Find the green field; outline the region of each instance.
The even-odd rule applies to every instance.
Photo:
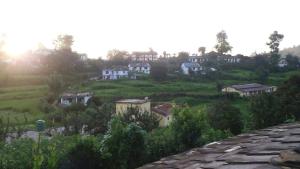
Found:
[[[39,108],[40,99],[45,95],[47,91],[47,87],[44,85],[27,85],[23,86],[13,87],[8,87],[0,88],[0,117],[5,117],[5,118],[9,117],[12,122],[14,122],[18,121],[23,122],[24,120],[24,114],[28,120],[29,121],[33,121],[37,119],[38,118],[42,117],[43,114],[39,112]]]
[[[111,102],[118,99],[129,98],[140,98],[149,97],[154,102],[170,101],[180,104],[187,104],[196,110],[201,109],[214,101],[215,98],[218,94],[215,81],[204,80],[202,79],[190,81],[179,80],[177,81],[158,82],[148,79],[150,80],[128,80],[106,81],[92,81],[81,85],[77,84],[72,85],[70,90],[87,91],[92,92],[103,101]],[[28,76],[20,76],[10,77],[10,79],[14,79],[13,85],[7,85],[4,87],[0,87],[0,117],[10,117],[12,122],[24,120],[24,115],[31,122],[39,118],[43,118],[43,114],[39,109],[40,100],[47,95],[47,86],[45,83],[46,77],[42,76],[36,76],[32,75]],[[237,69],[225,72],[226,78],[218,81],[222,82],[225,85],[248,83],[256,82],[256,74],[250,71]],[[268,81],[268,85],[280,85],[284,80],[288,79],[291,75],[300,74],[300,71],[289,71],[291,72],[277,73],[270,74]],[[233,104],[240,109],[246,120],[248,117],[249,111],[248,100],[238,100]]]
[[[97,96],[106,100],[112,100],[120,98],[138,98],[154,96],[167,95],[176,96],[184,94],[194,96],[202,95],[209,96],[216,95],[217,93],[216,89],[215,82],[210,82],[202,83],[204,82],[173,81],[165,82],[161,83],[150,80],[119,80],[115,81],[102,81],[92,82],[87,85],[83,86],[77,87],[78,90],[85,91],[92,91]]]

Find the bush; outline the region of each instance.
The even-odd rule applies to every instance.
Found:
[[[165,127],[167,128],[159,128],[154,130],[150,133],[148,133],[147,138],[147,161],[145,162],[150,162],[158,160],[161,158],[175,153],[178,152],[178,145],[176,144],[174,136],[172,131],[170,127]]]
[[[99,147],[96,146],[97,142],[93,139],[83,139],[75,146],[69,150],[65,157],[65,160],[61,163],[59,168],[62,169],[99,169],[103,168],[103,164],[100,152],[99,151]]]
[[[125,114],[120,115],[121,122],[122,121],[128,124],[130,123],[134,123],[141,127],[145,130],[147,131],[151,131],[159,126],[159,123],[160,119],[155,113],[149,112],[140,112],[138,108],[129,108]]]
[[[258,129],[267,127],[279,124],[285,121],[285,117],[283,113],[280,112],[280,107],[281,107],[279,99],[272,94],[268,94],[267,93],[260,95],[256,96],[251,99],[250,109],[252,113],[254,122],[254,126]]]
[[[228,130],[232,133],[234,134],[238,134],[241,133],[243,125],[242,122],[241,113],[239,109],[231,105],[230,102],[226,101],[219,101],[215,103],[208,109],[208,115],[210,123],[214,128],[221,130]]]
[[[187,108],[180,110],[175,110],[173,114],[173,120],[171,124],[172,130],[176,141],[179,148],[179,150],[184,150],[184,149],[202,145],[204,143],[201,136],[202,136],[204,130],[208,128],[207,125],[208,125],[205,117],[203,112],[200,112],[196,113]]]
[[[33,165],[32,161],[33,161],[32,151],[32,147],[34,143],[33,140],[29,139],[20,139],[15,141],[14,141],[10,144],[5,144],[1,145],[0,152],[0,167],[4,169],[32,169]]]
[[[145,140],[146,132],[140,127],[134,124],[130,124],[128,125],[122,122],[117,118],[111,120],[109,129],[105,135],[101,143],[101,152],[103,156],[106,161],[106,168],[111,169],[126,169],[126,168],[130,169],[135,168],[139,166],[144,163],[145,159],[146,148],[146,144]]]

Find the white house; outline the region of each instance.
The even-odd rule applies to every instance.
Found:
[[[181,67],[183,74],[188,75],[189,75],[191,71],[194,72],[198,72],[203,70],[203,69],[202,65],[201,67],[199,63],[189,62],[185,62],[181,64]]]
[[[218,56],[218,61],[224,61],[226,63],[240,63],[241,59],[240,57],[236,56],[231,56],[225,55],[227,56]]]
[[[278,62],[278,67],[282,68],[288,66],[288,63],[285,58],[280,58]]]
[[[88,92],[85,92],[81,93],[63,93],[63,95],[61,96],[59,101],[60,105],[65,106],[70,106],[71,104],[75,104],[79,103],[84,105],[86,106],[90,98],[91,100],[92,96],[92,93]]]
[[[131,56],[130,56],[132,61],[143,62],[155,61],[159,59],[158,58],[157,52],[153,51],[149,51],[147,52],[132,52]]]
[[[114,68],[112,69],[106,69],[102,70],[102,79],[105,80],[115,80],[123,78],[127,78],[129,77],[128,70],[127,68]]]
[[[138,72],[146,74],[150,74],[151,69],[151,65],[148,63],[131,63],[128,65],[129,71]]]
[[[203,63],[208,61],[208,58],[203,56],[198,56],[192,55],[194,56],[189,56],[188,60],[189,62],[198,63]]]

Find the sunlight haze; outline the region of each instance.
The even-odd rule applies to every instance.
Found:
[[[266,43],[270,34],[275,30],[285,35],[280,48],[290,47],[300,44],[300,27],[299,20],[300,12],[299,8],[300,4],[298,0],[192,0],[103,0],[99,1],[93,0],[29,0],[25,1],[17,0],[1,0],[0,18],[1,22],[0,31],[6,41],[5,49],[12,54],[18,54],[27,50],[36,48],[38,43],[43,43],[47,48],[52,48],[52,41],[60,34],[69,34],[74,36],[74,50],[87,54],[91,58],[106,57],[107,51],[113,49],[132,51],[147,50],[151,47],[160,54],[164,51],[172,54],[182,51],[187,51],[191,53],[197,53],[198,47],[205,46],[210,52],[216,43],[216,34],[223,29],[227,32],[229,42],[233,47],[232,54],[242,54],[249,55],[255,52],[268,51]]]

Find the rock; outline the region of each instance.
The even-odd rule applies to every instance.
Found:
[[[280,152],[280,156],[282,160],[282,161],[287,162],[299,162],[300,164],[300,154],[294,151],[290,150],[284,150]]]

